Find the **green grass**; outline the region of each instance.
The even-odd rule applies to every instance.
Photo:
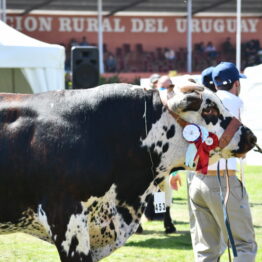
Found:
[[[178,232],[174,234],[168,235],[164,234],[163,223],[158,221],[148,222],[143,221],[144,233],[140,235],[133,235],[124,246],[116,251],[108,257],[103,259],[102,262],[118,262],[122,261],[129,262],[173,262],[177,261],[182,262],[194,262],[189,230],[185,178],[184,181],[183,186],[178,192],[174,192],[174,202],[171,209],[172,217],[175,221]],[[17,233],[18,234],[0,235],[0,262],[59,262],[59,258],[56,250],[54,246],[50,244],[25,234]],[[258,253],[256,262],[262,262],[262,252],[260,251],[262,247],[262,166],[260,167],[246,167],[245,174],[246,186],[249,196],[258,246]],[[221,262],[229,261],[226,254],[222,258]]]

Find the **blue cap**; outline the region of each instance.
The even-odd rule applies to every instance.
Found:
[[[212,75],[213,80],[216,86],[222,86],[231,83],[233,83],[241,78],[246,78],[246,76],[242,74],[240,74],[234,63],[228,62],[222,62],[216,66],[213,70]]]
[[[201,76],[201,81],[203,85],[207,87],[213,91],[217,91],[216,90],[212,77],[212,73],[214,68],[212,65],[211,67],[209,67],[202,71]]]

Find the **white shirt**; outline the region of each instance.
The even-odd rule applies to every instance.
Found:
[[[240,118],[240,114],[242,110],[243,105],[243,101],[237,96],[227,91],[222,90],[218,90],[216,93],[217,95],[221,100],[223,104],[230,112],[232,114],[238,119]],[[236,158],[231,158],[227,160],[228,162],[228,170],[237,170],[237,162]],[[226,168],[226,160],[221,158],[219,162],[220,170],[225,170]],[[217,170],[217,162],[208,167],[208,170]]]

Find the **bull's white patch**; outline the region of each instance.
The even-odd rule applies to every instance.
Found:
[[[52,237],[52,234],[50,226],[49,227],[47,216],[44,210],[43,209],[41,203],[38,207],[38,209],[37,216],[40,223],[41,224],[42,224],[49,236]]]
[[[90,245],[89,234],[87,234],[88,230],[88,226],[86,222],[86,218],[83,211],[81,214],[75,214],[71,215],[69,222],[67,226],[67,230],[65,234],[65,239],[61,244],[63,248],[67,255],[68,255],[71,243],[72,243],[73,238],[77,238],[78,244],[75,250],[75,252],[80,253],[84,253],[82,254],[88,255],[90,249]]]
[[[130,206],[125,203],[120,203],[117,197],[117,190],[116,185],[113,184],[109,190],[101,197],[92,197],[88,199],[88,201],[82,203],[83,208],[88,212],[85,218],[87,219],[88,229],[85,233],[89,234],[90,242],[90,249],[92,258],[94,262],[99,260],[108,255],[113,251],[123,245],[130,236],[132,234],[135,232],[139,224],[138,223],[142,214],[141,210],[136,211]],[[118,210],[118,208],[124,208],[129,212],[131,219],[130,223],[127,223]],[[149,186],[153,189],[153,184]],[[148,194],[152,191],[148,190]],[[143,195],[143,199],[147,196]]]
[[[160,165],[156,167],[158,172],[163,174],[168,175],[172,168],[178,166],[184,166],[184,162],[185,154],[187,146],[187,142],[183,139],[182,134],[182,130],[181,126],[177,124],[175,120],[168,111],[164,111],[160,118],[157,122],[153,124],[151,129],[149,130],[146,138],[142,141],[142,145],[150,148],[154,144],[156,145],[154,149],[156,153],[161,154]],[[172,125],[175,125],[175,134],[172,138],[168,139],[164,127],[169,130]],[[166,152],[163,152],[163,145],[168,144],[168,148]],[[157,142],[161,142],[161,146],[157,146]]]

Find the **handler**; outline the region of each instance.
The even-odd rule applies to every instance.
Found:
[[[189,185],[189,209],[192,213],[190,216],[191,238],[196,262],[217,262],[225,250],[228,239],[228,234],[225,226],[223,209],[221,201],[219,185],[217,174],[217,163],[209,166],[207,174],[195,173]],[[237,167],[237,163],[235,157],[228,159],[228,168],[230,189],[229,198],[227,204],[227,213],[230,221],[230,225],[238,256],[234,258],[234,262],[254,262],[257,251],[257,247],[247,193],[245,188],[236,175]],[[239,78],[245,78],[245,76],[241,75],[233,63],[226,62],[222,62],[213,69],[212,75],[213,81],[217,89],[217,94],[224,104],[235,117],[240,118],[240,110],[242,106],[242,100],[238,97],[240,90],[240,83]],[[226,179],[225,175],[226,169],[226,161],[223,159],[219,162],[223,196],[225,196],[226,186]],[[176,180],[176,176],[171,178],[171,186],[177,184]]]

